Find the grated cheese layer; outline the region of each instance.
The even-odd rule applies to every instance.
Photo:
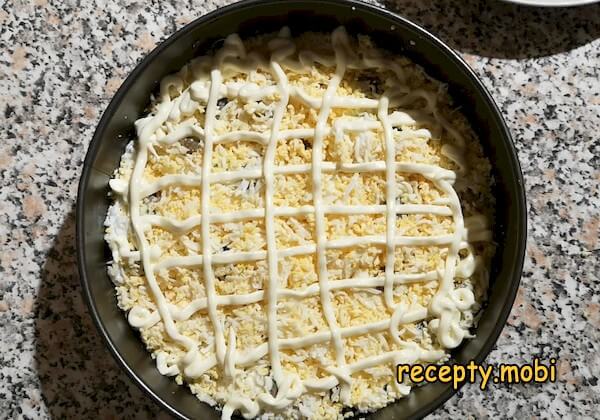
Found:
[[[137,137],[128,147],[110,184],[114,201],[107,213],[105,238],[113,254],[108,271],[115,284],[119,304],[133,327],[138,329],[161,374],[187,384],[199,399],[221,410],[224,420],[236,412],[246,418],[343,418],[353,412],[371,412],[407,395],[414,384],[394,380],[397,363],[439,363],[449,359],[451,350],[469,337],[486,294],[489,263],[494,251],[490,226],[493,217],[490,166],[464,117],[454,110],[443,85],[429,77],[413,62],[378,49],[367,36],[351,37],[340,27],[331,34],[307,33],[294,37],[286,27],[278,33],[242,41],[236,34],[227,37],[221,50],[194,60],[177,73],[163,79],[146,117],[136,121]]]

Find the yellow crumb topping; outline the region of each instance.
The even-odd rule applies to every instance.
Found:
[[[406,74],[402,81],[392,69],[348,69],[336,90],[336,95],[357,98],[379,98],[384,90],[398,84],[410,91],[418,89],[440,92],[439,110],[466,140],[466,159],[469,169],[456,184],[465,216],[480,213],[490,215],[489,166],[470,128],[459,113],[451,112],[450,100],[438,84],[425,76],[421,69],[405,58],[389,58]],[[442,152],[444,145],[453,143],[450,135],[433,117],[425,115],[426,103],[419,98],[388,111],[414,109],[415,122],[392,130],[396,161],[434,165],[457,171],[458,165]],[[211,404],[222,404],[232,391],[255,398],[267,385],[271,373],[268,356],[253,364],[236,366],[238,372],[233,382],[218,365],[195,379],[178,372],[176,380],[188,382],[193,392]],[[364,206],[387,205],[386,173],[329,171],[322,174],[323,205]],[[143,171],[143,184],[150,184],[168,175],[201,175],[204,152],[204,142],[190,136],[171,144],[155,143]],[[384,321],[390,318],[381,286],[364,289],[333,289],[330,294],[335,319],[341,329]],[[228,99],[219,102],[214,127],[215,136],[242,130],[267,133],[272,123],[274,107],[280,99],[279,93],[259,100]],[[308,297],[279,297],[277,304],[277,329],[279,339],[292,339],[330,331],[318,293]],[[384,245],[362,245],[325,251],[329,283],[349,279],[385,276],[386,250]],[[331,131],[323,140],[323,160],[337,165],[385,161],[385,139],[381,128],[335,136]],[[264,215],[248,220],[210,223],[209,246],[214,254],[267,251]],[[267,301],[258,299],[244,305],[218,306],[218,317],[226,332],[233,327],[239,352],[267,343]],[[210,183],[209,212],[215,216],[265,207],[265,181],[262,177]],[[213,267],[216,296],[244,295],[268,291],[269,269],[264,258],[240,263],[217,263]],[[201,216],[202,192],[200,186],[169,185],[142,199],[141,213],[164,217],[181,222]],[[390,363],[354,373],[349,405],[359,410],[372,411],[401,396],[394,385],[394,368]],[[207,296],[202,265],[162,268],[155,273],[156,281],[168,303],[181,310]],[[153,262],[159,264],[172,258],[201,256],[203,240],[200,225],[179,233],[155,226],[144,229],[149,248],[156,250]],[[282,370],[306,380],[329,377],[328,367],[335,366],[335,354],[330,343],[326,342],[297,349],[285,348],[280,351]],[[266,146],[243,140],[213,145],[210,174],[262,169]],[[325,240],[386,235],[386,213],[372,214],[325,214],[324,221]],[[120,308],[129,310],[138,305],[151,311],[157,308],[139,263],[123,257],[112,270],[122,270],[122,281],[116,285]],[[441,246],[395,246],[394,274],[434,273],[443,269],[448,250]],[[312,206],[314,186],[309,173],[275,174],[273,178],[273,203],[276,208]],[[276,272],[281,290],[300,290],[319,283],[315,254],[280,256]],[[302,215],[273,217],[277,250],[316,245],[314,213]],[[397,204],[434,204],[449,197],[424,175],[398,171],[395,176]],[[421,237],[452,235],[455,228],[452,216],[429,214],[398,214],[393,231],[398,236]],[[344,407],[337,390],[303,395],[295,403],[274,415],[286,417],[303,413],[312,418],[341,418]],[[343,338],[347,364],[401,348],[386,329],[377,332]],[[173,321],[179,333],[197,342],[200,355],[211,356],[215,345],[212,324],[204,308],[185,319]],[[285,69],[289,84],[313,97],[322,98],[336,69],[316,62],[306,73]],[[295,137],[277,142],[274,155],[274,167],[312,164],[313,139]],[[169,337],[162,320],[140,330],[143,341],[155,357],[164,353],[171,364],[185,355],[185,349]],[[439,287],[438,279],[408,282],[393,286],[393,302],[428,307]],[[281,120],[281,130],[315,128],[319,111],[292,97]],[[425,350],[443,350],[426,321],[405,323],[400,330],[399,339],[415,343]],[[269,71],[258,69],[248,74],[229,69],[223,72],[223,83],[254,83],[261,87],[277,85]],[[328,35],[307,33],[296,40],[298,51],[306,49],[325,56],[333,55]],[[189,115],[182,115],[160,127],[156,139],[167,137],[185,120],[204,127],[206,106],[199,106]],[[343,119],[360,117],[377,121],[376,110],[333,108],[327,120],[328,128]],[[459,281],[474,291],[478,303],[467,312],[476,312],[486,290],[477,274]],[[134,154],[124,157],[114,178],[129,180]],[[175,98],[191,87],[193,71],[181,70],[182,87],[171,92]],[[369,54],[374,47],[369,39],[361,36],[356,42],[357,54]],[[475,253],[488,261],[493,251],[492,246],[476,246]],[[264,37],[247,43],[247,50],[264,51]],[[191,67],[206,78],[206,62],[198,61]],[[139,248],[130,231],[127,240],[132,252]],[[108,223],[107,236],[115,232],[115,224]]]

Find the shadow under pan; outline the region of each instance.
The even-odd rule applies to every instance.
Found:
[[[457,363],[481,362],[493,347],[506,321],[520,282],[526,239],[526,209],[522,175],[510,134],[498,109],[489,94],[468,66],[450,49],[434,36],[403,18],[383,10],[357,1],[325,0],[285,1],[267,0],[242,2],[218,10],[194,21],[162,43],[140,63],[122,85],[102,117],[88,150],[79,187],[77,207],[77,240],[79,269],[84,295],[93,318],[111,352],[135,383],[170,413],[181,418],[219,418],[219,413],[193,396],[187,387],[176,385],[174,379],[160,375],[137,333],[127,322],[125,316],[117,306],[114,287],[106,272],[106,263],[110,258],[103,239],[103,223],[109,204],[107,196],[110,176],[118,165],[126,144],[134,137],[133,122],[142,116],[152,94],[163,76],[177,71],[191,59],[219,46],[227,35],[237,32],[243,37],[280,30],[281,26],[289,26],[294,34],[309,30],[328,32],[343,24],[350,34],[368,34],[383,48],[406,56],[422,66],[427,73],[448,85],[449,93],[473,126],[491,163],[494,180],[493,191],[497,204],[494,239],[498,246],[491,270],[489,298],[473,339],[467,340],[451,354]],[[405,419],[422,417],[443,403],[455,392],[450,385],[436,383],[414,389],[409,396],[370,415],[374,419]]]

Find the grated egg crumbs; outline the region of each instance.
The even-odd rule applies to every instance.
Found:
[[[489,263],[494,251],[489,225],[493,221],[490,166],[465,118],[454,110],[443,85],[427,76],[420,67],[405,58],[384,53],[367,36],[349,37],[341,27],[331,34],[306,33],[293,38],[286,27],[280,32],[243,41],[235,35],[228,37],[221,51],[194,60],[178,73],[164,79],[148,116],[136,122],[138,131],[137,148],[130,143],[112,180],[114,202],[107,213],[105,238],[113,253],[108,272],[115,284],[119,307],[128,313],[129,323],[138,329],[161,374],[175,377],[177,384],[186,383],[199,399],[221,410],[224,419],[236,412],[245,417],[339,419],[353,412],[372,412],[408,394],[411,384],[396,384],[394,367],[408,351],[413,362],[436,363],[449,359],[450,350],[466,338],[485,297]],[[446,331],[433,321],[447,317],[458,320]],[[473,299],[467,306],[457,303],[456,291]]]

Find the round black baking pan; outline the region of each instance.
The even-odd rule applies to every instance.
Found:
[[[77,206],[77,241],[78,261],[83,293],[91,314],[106,344],[120,365],[140,388],[170,413],[180,418],[209,419],[219,417],[219,413],[193,396],[187,387],[177,385],[172,378],[161,376],[135,330],[129,326],[123,313],[117,307],[114,288],[106,272],[106,264],[110,257],[103,240],[103,223],[108,207],[108,182],[119,161],[126,145],[133,137],[133,122],[142,116],[161,78],[178,70],[191,59],[219,46],[227,35],[236,32],[245,37],[278,30],[288,25],[294,34],[309,30],[330,31],[339,25],[345,25],[350,34],[368,34],[383,48],[408,57],[422,66],[428,74],[447,84],[451,95],[474,128],[492,165],[495,182],[493,190],[497,203],[494,238],[498,245],[491,272],[489,298],[476,331],[476,338],[466,341],[452,353],[456,363],[482,362],[493,347],[504,326],[520,282],[526,239],[526,208],[522,174],[510,134],[496,105],[488,92],[465,62],[440,40],[425,30],[398,15],[357,1],[327,0],[270,0],[258,1],[250,0],[221,8],[192,22],[162,43],[139,63],[120,88],[103,115],[89,147],[79,186]],[[417,388],[407,397],[370,415],[375,419],[409,419],[422,417],[437,408],[455,392],[450,386],[437,383]]]

